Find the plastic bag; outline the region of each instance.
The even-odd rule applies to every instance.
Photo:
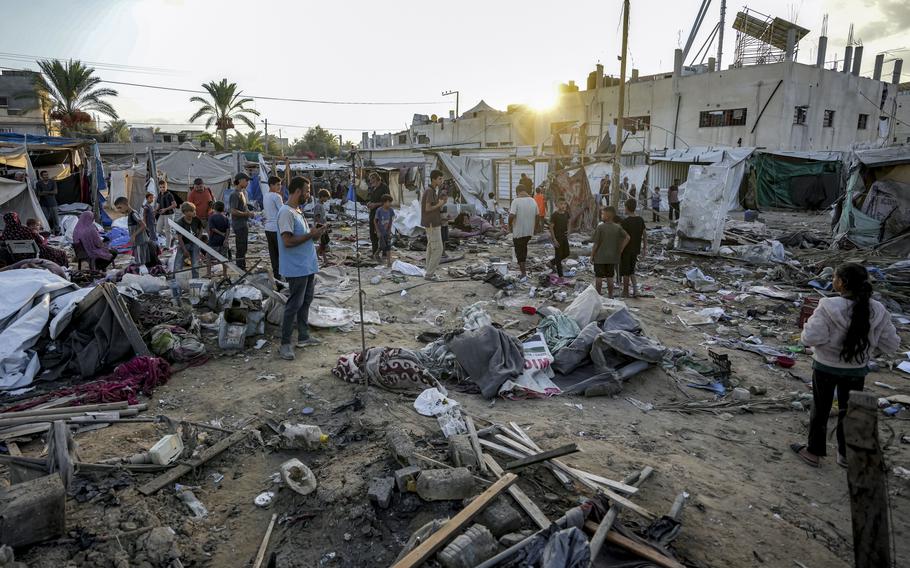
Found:
[[[574,319],[581,330],[590,323],[597,320],[600,314],[602,306],[601,301],[601,297],[593,286],[589,285],[584,291],[582,291],[564,311],[564,314]]]
[[[457,401],[449,398],[437,388],[433,387],[425,390],[414,400],[414,407],[417,412],[424,416],[437,416],[446,412],[460,405]]]

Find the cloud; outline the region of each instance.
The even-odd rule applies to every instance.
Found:
[[[878,0],[865,3],[867,7],[873,7],[879,12],[880,16],[877,20],[873,20],[858,27],[855,37],[866,42],[890,36],[910,29],[910,4],[905,0]],[[862,11],[868,13],[867,9]]]

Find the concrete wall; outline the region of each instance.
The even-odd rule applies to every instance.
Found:
[[[0,98],[4,98],[7,104],[0,107],[0,132],[10,132],[22,134],[47,135],[44,118],[40,108],[38,97],[34,92],[35,74],[16,71],[7,71],[0,72]],[[22,97],[23,93],[32,93],[28,96]]]

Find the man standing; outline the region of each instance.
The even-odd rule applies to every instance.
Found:
[[[674,179],[672,184],[668,189],[669,218],[671,221],[675,219],[678,220],[680,215],[680,210],[679,187],[678,189],[679,179]]]
[[[446,197],[438,194],[442,181],[443,175],[440,170],[432,170],[430,177],[430,185],[421,200],[421,224],[427,233],[427,242],[425,276],[426,280],[437,280],[435,274],[441,259],[443,248],[441,233],[441,210],[446,204]]]
[[[193,187],[188,193],[187,200],[196,207],[196,215],[204,227],[206,227],[210,209],[210,204],[214,204],[214,197],[211,189],[205,186],[202,178],[195,178]]]
[[[294,360],[295,356],[291,342],[295,321],[297,326],[298,338],[297,347],[303,347],[319,344],[320,340],[310,337],[308,325],[308,312],[313,298],[315,286],[315,275],[319,269],[315,243],[326,230],[325,226],[310,229],[306,220],[299,210],[300,205],[310,199],[310,185],[307,179],[299,176],[293,178],[289,185],[289,195],[287,203],[280,209],[278,216],[280,270],[282,275],[288,283],[290,296],[286,305],[282,321],[279,353],[282,359]]]
[[[602,208],[601,217],[602,221],[595,230],[593,237],[592,259],[595,271],[595,287],[598,294],[602,294],[602,285],[603,279],[607,279],[608,293],[611,300],[614,296],[614,276],[616,272],[616,267],[620,261],[622,251],[629,242],[629,237],[621,226],[615,222],[616,212],[615,207],[609,206]]]
[[[555,247],[555,255],[550,264],[554,267],[559,277],[563,277],[563,268],[562,263],[564,259],[568,257],[570,253],[570,249],[568,241],[568,228],[569,220],[568,205],[565,198],[560,198],[557,202],[557,210],[552,213],[550,219],[550,231]]]
[[[643,218],[636,213],[638,202],[630,197],[625,203],[625,215],[620,225],[630,237],[629,244],[622,250],[620,262],[619,271],[622,281],[622,297],[628,297],[630,281],[632,288],[632,297],[637,297],[639,292],[635,273],[639,252],[643,256],[647,256],[647,239],[645,235],[646,226]]]
[[[42,210],[50,225],[51,232],[57,236],[60,232],[59,219],[57,211],[57,205],[56,196],[58,192],[56,181],[49,179],[48,172],[43,169],[40,173],[40,178],[36,185],[36,191]]]
[[[249,210],[246,194],[246,188],[250,179],[248,175],[242,172],[235,175],[234,180],[234,191],[231,195],[229,205],[232,230],[235,236],[236,265],[246,271],[246,259],[248,244],[248,219],[254,216],[253,212]]]
[[[281,193],[281,179],[275,175],[268,178],[268,184],[269,192],[263,196],[263,205],[264,227],[272,270],[273,279],[279,279],[280,271],[280,260],[278,250],[278,213],[284,204]]]
[[[175,213],[176,207],[176,198],[169,192],[168,185],[166,180],[159,180],[159,195],[157,199],[157,210],[158,216],[156,224],[156,228],[157,234],[166,236],[166,247],[171,249],[174,239],[173,232],[168,221],[172,219]]]
[[[534,233],[536,219],[538,215],[538,207],[536,202],[529,194],[526,186],[518,185],[516,191],[518,196],[512,203],[510,209],[509,223],[517,260],[523,281],[527,279],[526,262],[529,242]]]
[[[525,187],[529,195],[533,192],[533,181],[524,173],[522,173],[519,181],[519,185]]]
[[[610,199],[610,195],[611,179],[608,173],[601,181],[599,190],[600,198],[600,204],[605,205],[609,204]]]
[[[368,195],[368,202],[371,246],[372,256],[376,260],[379,247],[379,237],[375,227],[375,217],[377,209],[382,206],[382,197],[390,192],[388,186],[384,183],[376,172],[371,172],[368,177],[368,184],[370,188]]]
[[[535,193],[534,198],[536,204],[538,208],[538,215],[536,222],[535,232],[538,233],[544,230],[546,211],[546,203],[543,190],[542,188],[538,188]]]

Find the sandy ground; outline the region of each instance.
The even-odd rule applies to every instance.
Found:
[[[329,449],[318,452],[276,450],[253,441],[235,446],[183,480],[211,512],[206,520],[194,521],[171,487],[145,498],[135,488],[151,476],[139,475],[124,487],[86,504],[68,501],[68,527],[101,536],[143,525],[174,527],[184,566],[250,566],[272,513],[282,516],[269,548],[278,553],[278,566],[389,566],[412,531],[433,517],[454,514],[458,504],[423,504],[416,497],[396,495],[392,509],[377,512],[367,503],[366,492],[371,478],[394,470],[385,441],[385,431],[394,426],[411,430],[421,451],[444,460],[444,447],[436,420],[421,417],[411,408],[415,393],[395,394],[345,383],[329,374],[339,355],[360,349],[360,332],[317,331],[323,345],[299,350],[296,362],[280,361],[271,328],[267,347],[236,354],[221,354],[211,333],[205,337],[215,356],[206,364],[181,371],[154,393],[147,416],[157,414],[234,426],[252,417],[319,424],[333,438]],[[478,395],[451,393],[479,422],[518,422],[546,449],[574,442],[583,450],[564,461],[615,480],[649,465],[657,471],[634,499],[652,512],[666,513],[679,491],[690,493],[675,551],[688,565],[707,567],[785,567],[832,568],[852,566],[850,506],[845,471],[827,459],[819,470],[806,467],[787,449],[790,442],[805,440],[808,412],[791,410],[764,413],[686,414],[656,409],[646,413],[632,405],[625,396],[659,405],[686,400],[708,400],[709,393],[680,386],[661,369],[652,369],[631,379],[616,398],[555,397],[545,400],[487,402]],[[378,286],[367,283],[376,270],[364,270],[365,309],[378,310],[386,324],[368,326],[378,333],[366,335],[368,345],[423,347],[415,338],[422,331],[440,331],[428,322],[411,323],[431,310],[445,310],[445,328],[458,327],[458,309],[477,300],[490,300],[497,290],[481,281],[445,282],[418,286],[403,296],[382,294],[423,280],[393,283],[386,276]],[[721,261],[682,256],[642,262],[642,284],[657,297],[627,301],[648,334],[666,345],[706,356],[703,333],[714,328],[686,328],[674,317],[681,304],[720,305],[715,295],[704,302],[679,282],[686,268],[697,265],[710,274],[724,265]],[[117,557],[136,558],[132,538],[80,546],[35,546],[23,558],[31,567],[113,566]],[[131,454],[149,447],[162,434],[151,425],[120,425],[78,436],[80,452],[85,461]],[[765,387],[768,397],[811,390],[803,382],[751,353],[718,349],[730,355],[735,379],[743,386]],[[298,457],[315,471],[320,490],[306,497],[282,489],[270,510],[255,507],[253,497],[271,487],[270,476],[289,457]],[[533,467],[522,474],[519,484],[554,519],[578,500],[545,470]],[[910,565],[908,481],[890,476],[890,496],[898,565]],[[899,439],[909,430],[905,422],[882,417],[880,434],[889,466],[910,467],[910,451]],[[520,290],[509,306],[488,308],[496,322],[520,321],[510,330],[516,334],[534,326],[538,318],[522,315],[518,305],[543,305]],[[910,395],[910,377],[889,371],[870,374],[866,388],[884,395],[894,394],[871,384],[881,380]],[[790,304],[771,325],[787,336],[795,334],[798,309]],[[828,219],[778,215],[772,225],[825,224]],[[333,408],[359,395],[365,408],[332,414]],[[802,354],[792,372],[805,380],[811,377],[809,358]],[[508,257],[504,246],[480,247],[480,252]],[[548,258],[550,247],[532,244],[531,255]],[[38,442],[22,448],[27,455],[41,452]],[[620,517],[632,526],[641,520],[626,512]],[[315,409],[310,417],[300,414],[304,406]],[[745,306],[727,305],[725,309],[745,312]],[[761,305],[772,307],[780,302],[761,299]],[[673,316],[661,311],[669,303]],[[213,474],[225,476],[216,485]],[[590,273],[577,279],[591,282]],[[251,251],[263,250],[262,240]]]

